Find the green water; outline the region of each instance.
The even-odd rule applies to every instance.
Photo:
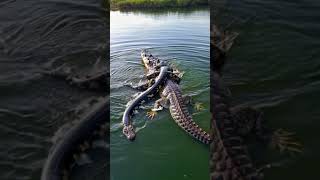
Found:
[[[287,1],[277,0],[266,1],[254,0],[243,1],[232,0],[220,2],[220,14],[218,19],[221,24],[228,24],[232,19],[236,18],[235,23],[229,28],[240,33],[235,45],[229,55],[229,60],[224,73],[224,78],[232,93],[236,104],[248,105],[260,108],[264,113],[264,117],[272,128],[284,128],[291,131],[296,132],[296,136],[304,145],[304,153],[292,159],[294,160],[282,167],[269,169],[265,173],[266,180],[290,179],[292,180],[313,179],[319,179],[318,164],[320,161],[319,131],[320,125],[320,113],[319,109],[320,103],[320,70],[320,50],[319,46],[320,28],[319,24],[320,10],[320,2],[316,0]],[[274,161],[267,156],[260,156],[267,162]]]
[[[208,130],[210,121],[209,104],[209,77],[210,51],[209,25],[210,21],[209,10],[186,10],[177,11],[137,12],[127,12],[111,11],[110,16],[110,51],[111,61],[110,65],[111,115],[111,180],[133,180],[150,179],[154,180],[175,179],[209,179],[208,159],[209,155],[208,147],[195,141],[176,125],[167,110],[161,111],[154,120],[150,121],[146,116],[146,110],[141,109],[133,119],[135,127],[140,128],[146,123],[146,128],[141,129],[137,134],[135,142],[129,142],[122,134],[121,119],[127,103],[137,91],[124,86],[128,82],[138,83],[144,72],[140,57],[140,49],[149,48],[154,55],[174,63],[178,69],[185,72],[181,85],[183,94],[192,96],[195,101],[203,103],[204,110],[194,115],[194,120],[204,129]],[[153,102],[144,105],[148,108],[153,107]]]

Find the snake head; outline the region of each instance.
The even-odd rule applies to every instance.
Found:
[[[134,129],[132,125],[127,125],[129,126],[124,126],[123,130],[123,134],[127,137],[128,140],[132,141],[134,140],[136,135],[135,136],[135,132]]]

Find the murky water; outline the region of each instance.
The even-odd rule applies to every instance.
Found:
[[[138,83],[144,72],[141,62],[140,52],[142,48],[149,48],[153,55],[171,62],[180,70],[185,72],[181,85],[183,94],[193,96],[194,101],[203,103],[205,109],[193,116],[195,121],[203,128],[209,130],[209,83],[210,45],[209,30],[210,16],[209,10],[178,10],[176,11],[126,12],[112,11],[110,15],[111,22],[110,43],[111,60],[110,71],[111,80],[110,84],[111,96],[111,176],[111,180],[142,179],[209,179],[209,172],[208,159],[209,154],[208,147],[195,141],[175,124],[168,110],[163,110],[152,122],[146,118],[146,109],[141,109],[134,118],[135,126],[139,128],[146,126],[137,133],[137,139],[133,142],[129,142],[122,134],[121,119],[127,103],[137,91],[126,87],[126,83]],[[147,110],[153,106],[153,101],[146,105]]]
[[[229,29],[239,32],[240,34],[232,50],[229,55],[229,60],[224,73],[226,82],[229,86],[235,99],[235,104],[250,105],[261,109],[264,113],[264,117],[273,128],[283,128],[297,133],[296,135],[304,145],[304,153],[294,158],[293,161],[279,168],[273,168],[265,172],[266,179],[290,179],[294,180],[309,179],[318,179],[317,164],[320,160],[319,150],[320,148],[318,139],[320,126],[319,95],[320,90],[319,79],[319,65],[320,51],[319,47],[320,28],[318,20],[320,16],[320,5],[319,1],[312,0],[292,1],[281,1],[277,0],[267,1],[255,1],[257,0],[241,1],[232,0],[220,2],[220,6],[225,8],[220,10],[221,15],[218,20],[223,24],[228,24],[231,20],[235,18],[235,24],[231,25]],[[263,158],[267,162],[272,160],[265,156]]]
[[[88,99],[106,95],[69,86],[63,79],[43,75],[43,71],[52,70],[62,65],[76,69],[75,74],[91,74],[93,66],[104,69],[105,64],[102,60],[108,52],[105,41],[107,37],[107,25],[100,1],[92,0],[40,0],[20,1],[6,0],[0,2],[0,115],[1,119],[0,126],[0,179],[39,179],[43,163],[51,146],[51,139],[57,129],[64,124],[73,120],[73,116],[67,113],[75,109]],[[121,134],[120,120],[126,103],[136,91],[122,86],[127,82],[138,82],[143,72],[139,55],[141,48],[152,48],[151,52],[161,58],[170,60],[180,69],[186,72],[181,85],[184,94],[192,95],[196,101],[204,103],[205,110],[195,115],[195,119],[202,127],[208,127],[209,120],[209,13],[206,9],[195,11],[139,12],[130,13],[111,12],[111,16],[120,20],[111,22],[111,112],[111,148],[112,179],[204,179],[208,178],[208,148],[196,142],[179,129],[172,120],[168,111],[162,111],[154,121],[148,121],[146,128],[139,131],[136,142],[130,143]],[[230,58],[225,73],[226,82],[230,86],[236,104],[245,104],[254,106],[264,111],[265,117],[273,128],[281,127],[296,132],[305,147],[304,153],[287,166],[268,170],[265,179],[314,179],[318,178],[317,165],[320,160],[318,140],[319,118],[319,46],[320,28],[318,24],[320,4],[316,0],[290,1],[224,1],[226,16],[237,17],[238,22],[230,27],[241,34],[230,54]],[[135,118],[136,127],[141,127],[146,123],[145,111],[141,110]],[[88,178],[97,178],[96,174],[88,172]],[[103,171],[95,168],[95,173]],[[243,22],[248,17],[249,21]]]
[[[91,98],[105,96],[105,93],[94,92],[70,86],[63,78],[58,78],[45,75],[43,71],[50,71],[62,65],[74,69],[73,75],[82,75],[93,73],[98,70],[106,70],[106,64],[102,60],[107,56],[108,50],[106,44],[108,24],[105,19],[106,15],[101,9],[101,1],[95,0],[36,0],[22,1],[6,0],[0,2],[0,120],[0,160],[0,179],[20,179],[32,180],[40,178],[41,169],[51,144],[51,139],[58,128],[64,124],[74,120],[73,110],[81,107],[83,102]],[[96,69],[93,70],[93,63],[96,63]],[[104,154],[101,158],[106,158]]]

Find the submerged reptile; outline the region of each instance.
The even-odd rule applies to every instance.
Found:
[[[124,126],[123,131],[124,135],[130,140],[134,140],[135,134],[130,115],[133,113],[133,109],[139,105],[141,101],[157,89],[162,99],[157,100],[155,104],[153,109],[148,113],[149,117],[153,118],[155,116],[156,112],[163,109],[163,107],[168,107],[170,111],[171,115],[177,124],[185,131],[190,135],[196,139],[208,145],[211,141],[210,135],[199,127],[192,119],[192,117],[187,109],[186,103],[186,99],[182,95],[181,90],[178,84],[182,75],[178,70],[170,68],[164,62],[153,56],[144,49],[141,54],[142,60],[147,70],[147,77],[151,78],[151,83],[147,83],[139,86],[139,89],[144,89],[145,91],[141,94],[129,105],[125,111],[123,118],[123,122]],[[149,87],[152,82],[152,77],[154,77],[157,76],[155,83]],[[164,72],[165,68],[168,72]],[[164,70],[159,72],[159,69]]]
[[[225,63],[226,57],[226,46],[217,46],[214,40],[220,39],[220,42],[227,42],[223,40],[227,32],[214,32],[214,38],[212,46],[213,63],[212,70],[211,92],[213,100],[211,110],[213,117],[211,123],[211,127],[213,140],[210,146],[210,176],[211,180],[258,180],[263,179],[263,169],[272,167],[275,164],[268,164],[258,168],[254,165],[249,155],[245,140],[245,137],[251,134],[256,136],[258,140],[261,140],[265,143],[270,143],[281,150],[301,151],[301,145],[293,141],[290,133],[280,129],[275,131],[266,128],[262,118],[261,117],[262,113],[250,107],[240,107],[232,108],[230,103],[231,95],[229,89],[224,84],[222,80],[222,69]],[[217,31],[216,27],[212,30]]]

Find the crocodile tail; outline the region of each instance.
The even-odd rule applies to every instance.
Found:
[[[196,139],[205,144],[210,144],[210,143],[212,140],[210,134],[206,132],[201,128],[193,121],[181,121],[183,122],[178,122],[180,127],[182,127],[185,131]]]

